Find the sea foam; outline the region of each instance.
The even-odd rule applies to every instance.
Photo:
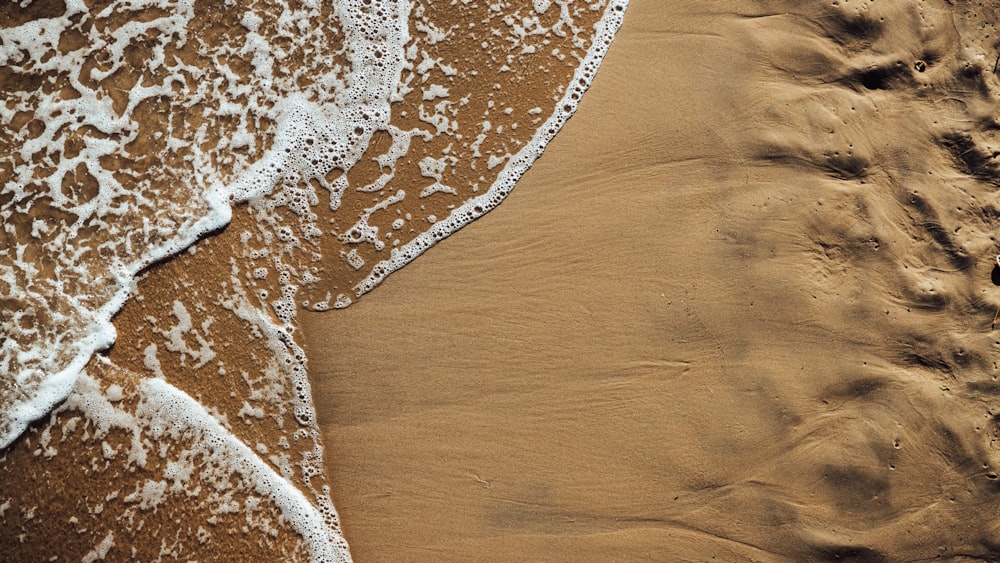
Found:
[[[132,280],[140,270],[177,252],[230,222],[232,203],[258,197],[303,178],[324,177],[331,168],[350,169],[374,131],[387,125],[390,96],[399,80],[408,34],[409,2],[381,2],[377,10],[364,0],[339,1],[334,7],[349,71],[335,62],[336,50],[310,63],[326,70],[300,89],[296,79],[276,77],[274,68],[284,53],[274,52],[258,33],[261,18],[249,11],[240,19],[247,31],[243,45],[199,45],[190,56],[191,28],[196,28],[194,2],[161,0],[138,6],[133,2],[115,2],[95,14],[82,2],[69,2],[63,14],[0,30],[0,65],[9,76],[37,78],[53,87],[12,92],[2,110],[12,156],[8,158],[3,210],[8,259],[0,263],[0,276],[9,302],[0,362],[13,377],[0,383],[0,447],[10,444],[32,420],[44,415],[71,390],[74,378],[94,351],[108,347],[116,338],[110,319],[131,292]],[[101,81],[115,78],[126,64],[126,50],[141,42],[152,55],[124,98],[115,98]],[[204,121],[195,128],[169,122],[165,130],[146,131],[152,110],[142,104],[164,98],[177,113],[199,110]],[[300,28],[322,27],[318,8],[295,11],[284,7],[277,35],[297,36]],[[155,156],[135,154],[144,134],[153,136],[176,164],[159,170],[146,161],[130,168],[126,159]],[[146,22],[128,21],[116,27],[95,25],[117,14],[155,7],[169,14]],[[275,132],[269,150],[261,150],[253,130],[268,121]],[[249,62],[254,72],[246,77],[233,75],[224,57]],[[63,53],[60,38],[73,32],[84,38],[82,47]],[[208,131],[211,120],[236,122],[231,130]],[[185,56],[203,57],[209,70],[183,62]],[[78,183],[94,182],[93,194],[79,194]],[[212,71],[218,75],[206,86]]]
[[[344,308],[434,244],[497,206],[574,111],[620,25],[628,0],[499,2],[484,6],[464,0],[447,8],[461,25],[444,26],[431,5],[403,0],[241,4],[207,5],[186,0],[121,1],[93,10],[81,1],[68,1],[64,11],[0,27],[0,80],[19,84],[0,106],[1,137],[0,198],[6,256],[0,259],[0,283],[5,299],[0,363],[12,377],[0,381],[0,447],[9,446],[30,423],[70,396],[62,409],[85,410],[98,427],[115,421],[159,440],[169,427],[245,469],[240,474],[279,507],[319,561],[349,559],[327,488],[312,488],[310,477],[322,474],[322,454],[304,355],[293,339],[297,309]],[[234,368],[216,356],[206,304],[173,301],[174,327],[148,329],[164,338],[163,347],[143,341],[140,364],[151,378],[138,383],[139,406],[132,414],[86,407],[102,395],[120,393],[80,375],[93,354],[117,340],[111,319],[134,292],[137,274],[229,224],[240,201],[254,223],[242,229],[227,288],[211,304],[240,320],[272,355],[261,369],[263,384],[231,414],[197,403],[178,386],[184,375],[161,363],[160,354],[178,354],[180,367],[193,372],[215,364],[221,377]],[[296,428],[281,431],[313,447],[295,464],[260,441],[252,450],[228,416],[247,423],[272,417],[280,424],[282,390],[289,390]],[[531,107],[515,108],[508,91],[537,88]],[[444,48],[467,30],[477,49],[455,54]],[[101,537],[94,550],[108,552],[121,536]],[[164,493],[154,483],[148,491],[152,503]],[[276,442],[288,451],[286,435]]]

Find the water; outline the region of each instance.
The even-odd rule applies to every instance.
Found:
[[[575,109],[619,25],[627,1],[425,3],[404,1],[264,2],[121,1],[97,3],[72,1],[0,7],[0,77],[7,102],[0,105],[0,208],[5,255],[0,258],[3,336],[0,346],[0,446],[10,446],[29,425],[65,400],[47,427],[59,424],[64,437],[77,431],[56,419],[77,412],[94,428],[117,428],[132,436],[122,462],[143,469],[155,450],[173,461],[172,472],[197,471],[221,484],[236,478],[243,489],[269,498],[302,537],[314,560],[349,559],[327,488],[320,484],[322,451],[302,350],[294,342],[296,310],[344,308],[433,245],[499,204]],[[175,295],[146,295],[135,281],[173,267]],[[170,494],[150,480],[138,506],[154,509]],[[186,493],[216,507],[222,498],[174,483],[171,493]],[[112,353],[91,359],[116,341],[116,326],[131,328]],[[212,372],[232,390],[196,382]],[[124,313],[111,323],[131,294],[142,302]],[[217,247],[191,244],[219,231]],[[183,258],[146,270],[188,248]],[[212,470],[198,469],[195,459],[211,460]],[[45,439],[44,457],[58,450]],[[165,454],[174,440],[188,445]]]

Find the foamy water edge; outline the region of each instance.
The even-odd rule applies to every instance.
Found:
[[[94,354],[111,346],[117,337],[111,320],[135,291],[136,277],[151,264],[165,260],[189,248],[208,234],[224,227],[231,222],[234,203],[263,195],[266,191],[260,185],[248,190],[237,181],[227,188],[212,188],[205,196],[210,212],[194,223],[187,232],[165,244],[149,251],[142,258],[113,271],[119,286],[113,298],[98,310],[84,338],[78,342],[79,352],[65,369],[45,379],[32,399],[17,403],[10,413],[10,426],[0,439],[0,448],[8,447],[33,421],[44,416],[69,396]],[[571,85],[557,104],[555,111],[534,134],[530,142],[509,160],[487,192],[469,200],[453,210],[449,216],[401,247],[392,250],[391,257],[378,263],[366,279],[354,287],[357,297],[372,290],[390,274],[409,263],[433,245],[499,205],[574,112],[594,77],[622,21],[629,0],[610,0],[596,27],[592,43],[585,58],[576,68]],[[305,496],[279,476],[230,431],[221,425],[190,396],[165,381],[151,379],[142,384],[143,393],[183,407],[186,412],[196,414],[197,423],[203,430],[224,441],[238,458],[256,459],[263,468],[256,467],[248,473],[277,499],[279,506],[306,541],[315,560],[349,560],[349,553],[338,550],[338,543],[326,534],[316,534],[316,521],[323,522],[323,517]],[[286,333],[281,325],[268,318],[274,333]],[[309,405],[314,405],[307,381],[305,391]],[[276,149],[272,148],[257,163],[265,163]]]

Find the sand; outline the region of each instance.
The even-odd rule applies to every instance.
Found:
[[[345,312],[303,317],[303,330],[331,482],[353,555],[359,560],[851,560],[982,559],[1000,555],[997,522],[997,334],[990,325],[1000,294],[991,279],[996,245],[995,102],[1000,83],[992,72],[996,13],[965,3],[689,3],[634,0],[618,37],[577,113],[501,207],[433,249]]]
[[[824,561],[992,560],[1000,557],[997,367],[1000,339],[992,323],[1000,301],[996,189],[1000,184],[996,72],[998,10],[966,2],[679,2],[632,0],[621,31],[577,112],[501,206],[423,254],[345,310],[299,313],[295,336],[304,349],[319,425],[290,451],[305,457],[322,444],[324,474],[289,482],[320,500],[327,484],[353,557],[359,561],[623,560]],[[49,555],[51,539],[79,527],[63,553],[82,558],[111,531],[117,544],[107,558],[125,558],[130,544],[147,560],[169,546],[176,556],[199,557],[202,514],[186,514],[184,501],[173,498],[154,512],[114,498],[98,504],[108,487],[137,487],[166,460],[141,470],[100,459],[101,440],[125,449],[127,434],[93,435],[83,450],[38,426],[0,458],[0,491],[26,487],[23,506],[0,506],[0,517],[36,544],[7,532],[2,547]],[[251,219],[241,208],[232,227],[149,273],[116,322],[120,342],[87,370],[103,382],[121,383],[125,406],[134,406],[145,345],[176,320],[172,301],[185,284],[204,290],[228,276],[232,241]],[[162,362],[170,380],[229,419],[240,440],[272,449],[296,425],[291,413],[256,421],[237,415],[247,392],[237,373],[186,372],[184,352]],[[304,547],[285,526],[257,537],[241,529],[241,514],[206,528],[215,542],[206,557],[276,560],[303,555]],[[250,337],[247,319],[220,319],[213,341],[229,366],[268,357],[266,342]],[[83,521],[37,523],[38,513],[81,512]],[[75,453],[48,457],[50,446]],[[184,540],[152,545],[148,537]]]
[[[48,107],[33,98],[35,81],[57,86],[77,73],[89,84],[82,87],[142,130],[110,160],[100,159],[126,177],[128,167],[149,168],[178,182],[131,177],[122,197],[155,204],[157,189],[180,203],[179,217],[198,218],[198,203],[181,189],[199,187],[169,173],[239,171],[240,154],[252,160],[269,145],[284,171],[280,185],[257,197],[244,169],[232,193],[237,204],[230,224],[209,222],[212,235],[178,255],[143,268],[134,288],[121,285],[129,300],[102,332],[115,344],[91,358],[61,405],[19,433],[25,417],[9,420],[17,440],[0,451],[0,551],[12,560],[199,558],[344,561],[350,559],[330,497],[305,355],[297,343],[297,310],[339,308],[442,237],[496,206],[572,112],[620,22],[625,2],[550,4],[522,0],[510,6],[401,1],[368,7],[368,2],[286,6],[282,1],[226,6],[202,2],[175,13],[148,6],[123,6],[63,17],[58,23],[79,33],[62,60],[62,42],[34,58],[65,62],[57,77],[26,60],[0,68],[0,72],[28,92],[12,92],[26,109],[3,129],[11,147],[42,130],[63,131],[58,122],[31,113]],[[76,174],[59,183],[50,168],[25,166],[22,155],[0,162],[1,201],[14,201],[5,241],[25,242],[1,265],[14,290],[33,284],[42,291],[5,301],[3,339],[9,357],[25,346],[40,352],[34,358],[61,365],[53,352],[72,352],[73,330],[85,327],[90,316],[63,315],[69,326],[50,319],[63,302],[102,302],[102,282],[58,284],[38,273],[65,274],[51,259],[91,260],[98,278],[124,258],[149,250],[147,235],[180,237],[170,216],[156,218],[135,206],[110,211],[111,224],[130,233],[125,239],[96,225],[85,229],[104,244],[102,254],[73,253],[72,248],[42,236],[45,227],[60,220],[42,194],[24,192],[10,174],[38,176],[42,191],[114,196],[114,185],[89,185]],[[0,42],[38,35],[36,30],[6,26],[72,9],[53,2],[7,7],[0,14]],[[150,88],[125,93],[134,84],[173,80],[153,53],[168,61],[188,61],[165,97],[157,97],[153,113],[125,111]],[[276,133],[251,102],[242,113],[223,100],[261,94],[275,102],[289,91]],[[5,375],[4,400],[33,400],[23,375],[46,377],[20,354],[17,372]],[[136,32],[127,60],[105,56],[98,33]],[[145,41],[153,31],[132,25],[137,19],[158,25],[160,46]],[[163,151],[163,143],[192,157],[174,163]],[[94,85],[88,64],[112,65]],[[253,147],[239,143],[244,125],[256,131]],[[46,156],[35,151],[32,159],[62,159],[58,141]],[[190,86],[211,84],[227,91],[208,95]],[[62,337],[67,346],[50,346],[39,334]],[[409,38],[392,30],[405,15]],[[67,140],[65,154],[78,154],[78,139]],[[75,100],[76,88],[63,88],[57,96]],[[270,183],[274,161],[256,179]],[[196,43],[169,31],[184,26]],[[212,117],[213,107],[238,120]],[[345,55],[353,62],[343,84]],[[71,115],[79,108],[61,108],[54,115]],[[335,94],[342,117],[328,105]]]

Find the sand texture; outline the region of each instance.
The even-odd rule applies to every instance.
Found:
[[[14,86],[0,116],[0,148],[12,149],[0,162],[0,198],[8,225],[0,241],[17,252],[0,254],[0,289],[14,297],[2,301],[2,363],[20,369],[0,373],[0,416],[0,441],[0,489],[0,554],[12,560],[104,559],[175,560],[349,561],[323,463],[324,451],[298,328],[298,311],[340,309],[438,241],[498,205],[576,107],[621,21],[625,1],[461,3],[396,0],[307,3],[269,1],[233,3],[63,5],[59,2],[0,6],[0,83]],[[87,347],[100,348],[58,407],[20,432],[27,419],[6,407],[38,403],[53,364],[61,369]],[[104,341],[82,338],[125,293],[129,299],[103,331]],[[166,261],[163,252],[184,236],[199,237],[198,224],[212,235]],[[106,110],[115,135],[85,124],[95,108]],[[75,164],[121,183],[98,182],[84,172],[68,173]],[[167,212],[157,215],[158,193],[169,193]],[[141,271],[134,288],[128,276]]]
[[[118,341],[91,361],[70,399],[0,454],[0,560],[305,560],[315,547],[287,507],[289,495],[301,495],[331,538],[342,532],[356,561],[975,561],[1000,559],[1000,367],[998,227],[1000,9],[962,0],[717,1],[631,0],[622,28],[578,110],[503,204],[437,245],[345,309],[327,311],[378,269],[394,246],[367,239],[374,225],[408,245],[467,198],[483,194],[573,87],[577,63],[589,49],[587,33],[553,34],[563,59],[540,47],[503,71],[506,24],[487,2],[416,1],[413,61],[403,78],[413,88],[391,107],[396,136],[423,127],[389,173],[378,157],[394,151],[392,135],[376,131],[356,166],[311,179],[349,187],[336,210],[327,192],[296,186],[235,208],[232,223],[184,253],[145,271],[132,298],[114,320]],[[305,48],[287,63],[296,85],[325,63]],[[230,29],[226,42],[246,34],[233,14],[216,7],[201,15]],[[177,391],[197,404],[200,423],[176,415]],[[601,17],[576,2],[574,20],[584,31]],[[439,98],[443,84],[455,103],[424,114]],[[447,174],[427,162],[455,154]],[[13,229],[22,237],[36,217],[27,217]],[[559,27],[556,2],[543,24]],[[391,200],[403,184],[411,199]],[[450,43],[436,38],[458,28]]]
[[[672,2],[633,0],[619,36],[576,115],[502,206],[389,279],[380,289],[340,314],[304,316],[303,333],[327,451],[327,466],[348,541],[357,560],[626,560],[823,561],[985,560],[1000,557],[997,501],[998,333],[990,327],[1000,296],[994,281],[997,209],[996,10],[966,2]]]

